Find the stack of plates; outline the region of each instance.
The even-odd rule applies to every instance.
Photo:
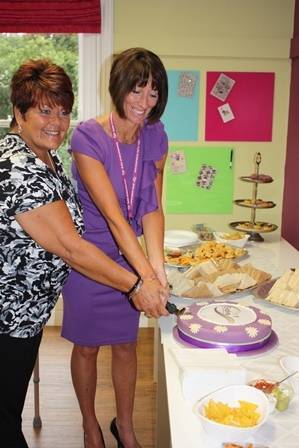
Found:
[[[164,246],[169,248],[180,247],[191,245],[198,242],[198,235],[195,233],[191,231],[181,230],[168,230],[165,232],[164,239]]]

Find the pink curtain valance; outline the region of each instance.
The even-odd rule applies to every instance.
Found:
[[[100,0],[56,0],[38,1],[40,0],[6,1],[0,0],[0,32],[5,33],[101,33],[101,11]]]

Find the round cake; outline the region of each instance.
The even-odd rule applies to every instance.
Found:
[[[232,302],[222,302],[214,303],[200,302],[188,306],[183,314],[177,317],[177,329],[179,337],[183,340],[193,345],[203,348],[218,348],[222,347],[231,352],[254,350],[262,347],[267,343],[271,336],[272,330],[272,322],[271,317],[263,312],[259,308],[252,306],[245,306]]]

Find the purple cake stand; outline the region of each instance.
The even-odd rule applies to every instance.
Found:
[[[212,348],[225,348],[230,353],[234,353],[238,356],[242,357],[249,356],[258,356],[263,354],[274,348],[278,345],[278,337],[276,333],[272,329],[271,335],[267,342],[261,345],[260,343],[256,344],[254,348],[245,350],[240,346],[226,346],[219,344],[207,344],[207,345],[199,343],[196,345],[183,339],[182,338],[179,333],[177,326],[173,327],[173,334],[174,338],[177,342],[185,347],[192,348],[199,348],[203,349],[207,348],[211,349]],[[187,335],[186,339],[189,337]]]

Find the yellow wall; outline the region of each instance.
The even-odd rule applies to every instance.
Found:
[[[234,198],[251,197],[251,185],[238,180],[238,176],[250,174],[253,170],[253,159],[255,152],[260,151],[262,155],[261,171],[271,175],[275,181],[270,185],[261,185],[259,196],[266,200],[273,200],[277,205],[274,209],[257,211],[257,218],[280,225],[281,219],[284,167],[286,144],[290,75],[289,48],[293,30],[294,0],[122,0],[114,0],[114,52],[116,53],[126,48],[137,46],[143,46],[159,54],[167,69],[190,70],[200,70],[201,76],[199,131],[200,136],[204,136],[205,84],[205,71],[262,71],[275,72],[275,92],[273,134],[273,141],[268,143],[240,142],[232,142],[235,152],[235,169]],[[195,223],[205,222],[216,230],[227,230],[227,222],[250,219],[250,209],[234,206],[232,215],[166,215],[166,228],[188,229]],[[60,325],[62,310],[60,299],[51,323]],[[107,92],[108,86],[103,86],[103,90]],[[199,144],[206,144],[203,140],[199,140]],[[230,145],[226,141],[223,146]]]
[[[186,144],[191,145],[203,144],[213,146],[213,142],[204,143],[205,80],[207,71],[242,71],[275,72],[275,88],[272,142],[223,142],[224,147],[231,144],[235,149],[234,198],[251,198],[251,184],[239,181],[238,176],[252,174],[254,154],[258,151],[262,153],[262,163],[259,171],[270,175],[274,178],[274,183],[260,186],[258,196],[265,200],[272,200],[277,204],[276,208],[257,211],[257,219],[274,223],[280,226],[281,220],[288,112],[290,77],[290,68],[289,51],[293,30],[294,0],[150,0],[114,0],[114,53],[129,47],[143,46],[157,53],[162,59],[167,69],[188,70],[199,70],[201,75],[199,115],[199,133],[201,140]],[[232,215],[166,215],[166,228],[190,228],[192,224],[204,222],[216,230],[227,230],[228,222],[233,221],[250,219],[250,209],[234,206]]]

